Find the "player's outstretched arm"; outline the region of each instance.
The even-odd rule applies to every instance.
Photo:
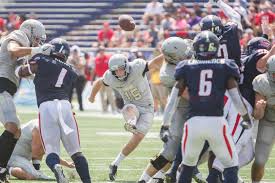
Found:
[[[241,17],[239,13],[234,10],[231,6],[227,4],[223,1],[222,0],[218,0],[217,3],[218,7],[222,9],[226,16],[230,18],[229,19],[237,24],[239,29],[242,30],[243,30],[241,22]]]
[[[266,104],[266,98],[260,94],[256,92],[255,97],[255,104],[253,113],[253,117],[257,120],[259,120],[263,118],[265,112]]]
[[[256,66],[256,67],[258,71],[263,72],[266,70],[266,65],[268,58],[272,56],[273,55],[275,55],[275,45],[273,45],[271,49],[267,52],[267,54],[260,58],[257,63]]]
[[[227,86],[228,92],[232,100],[234,105],[237,110],[241,115],[244,121],[242,123],[243,128],[248,129],[252,127],[252,125],[250,117],[248,113],[248,111],[244,103],[241,95],[238,88],[238,84],[235,78],[231,77],[228,81]]]
[[[45,44],[40,47],[24,47],[20,46],[20,44],[15,41],[10,41],[8,44],[8,51],[10,54],[12,59],[15,59],[19,57],[23,57],[29,55],[33,56],[39,53],[45,54],[46,55],[50,55],[53,49],[53,46],[49,44]]]
[[[93,84],[93,85],[89,99],[89,100],[92,104],[95,100],[95,97],[96,95],[99,91],[103,85],[104,83],[103,84],[103,79],[101,78],[99,79],[97,79]]]
[[[182,95],[186,87],[183,80],[177,81],[171,92],[168,103],[166,106],[164,114],[162,126],[169,126],[171,122],[172,118],[172,117],[174,114],[178,105],[180,98]]]
[[[158,69],[159,67],[162,63],[164,59],[164,58],[163,54],[160,54],[160,55],[154,58],[148,62],[148,67],[149,71],[153,69]]]

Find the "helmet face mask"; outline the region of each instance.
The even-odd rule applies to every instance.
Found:
[[[122,81],[126,81],[129,74],[129,68],[128,61],[127,57],[122,54],[114,54],[110,59],[108,65],[110,72],[111,70],[112,75],[114,75],[118,80]]]
[[[46,33],[44,25],[40,22],[36,20],[32,19],[30,19],[25,21],[20,25],[20,26],[19,30],[25,33],[27,36],[30,42],[30,46],[33,47],[35,47],[41,45],[46,39]]]
[[[69,56],[70,52],[70,48],[66,40],[60,38],[56,38],[52,40],[49,43],[54,46],[54,48],[51,54],[52,57],[57,58],[64,62],[66,62]]]
[[[193,45],[195,53],[195,57],[198,59],[209,60],[215,58],[217,54],[219,46],[219,40],[217,36],[213,33],[210,31],[203,31],[197,35],[194,39],[194,41]]]

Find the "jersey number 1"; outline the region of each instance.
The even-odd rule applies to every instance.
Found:
[[[55,87],[61,88],[60,87],[62,86],[64,78],[67,72],[67,70],[63,68],[62,69],[58,77],[58,79],[55,85]]]
[[[211,94],[212,86],[212,81],[209,80],[212,79],[213,75],[213,70],[209,69],[206,70],[202,70],[200,73],[200,77],[199,92],[198,91],[199,96],[209,96]]]

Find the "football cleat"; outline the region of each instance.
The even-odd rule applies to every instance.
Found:
[[[56,164],[53,169],[53,171],[55,175],[57,183],[69,183],[65,176],[63,172],[62,166],[60,164]]]
[[[125,130],[135,134],[137,133],[137,129],[136,126],[128,122],[127,121],[124,125]]]
[[[148,183],[164,183],[164,179],[160,178],[154,178]]]
[[[166,182],[169,183],[176,183],[176,175],[172,174],[173,173],[169,173],[165,175]]]
[[[0,168],[0,183],[9,183],[8,176],[8,172],[6,168]]]
[[[115,181],[117,170],[118,167],[115,165],[110,165],[109,168],[109,178],[111,181]]]
[[[194,175],[193,176],[192,178],[196,181],[194,182],[201,183],[207,183],[202,177],[201,173],[198,173]]]

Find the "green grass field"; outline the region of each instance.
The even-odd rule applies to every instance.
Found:
[[[77,112],[76,117],[79,125],[82,151],[86,156],[89,162],[90,171],[92,176],[93,182],[99,183],[100,182],[108,182],[108,167],[126,142],[127,142],[130,134],[124,132],[122,119],[118,117],[112,118],[106,117],[102,114],[95,117],[92,112]],[[149,159],[158,153],[162,146],[161,141],[157,138],[160,126],[160,121],[155,121],[148,138],[146,138],[138,148],[128,157],[122,162],[119,168],[116,182],[125,183],[133,183],[137,181],[149,161]],[[275,172],[274,168],[275,164],[275,152],[273,148],[272,155],[267,166],[266,173],[264,179],[267,182],[275,182]],[[19,112],[20,120],[24,123],[31,119],[37,117],[35,110],[26,112],[22,112],[22,108]],[[241,177],[249,183],[250,171],[250,165],[241,170]],[[42,169],[47,175],[54,176],[43,162]],[[203,165],[199,167],[205,178],[206,174],[206,166]],[[20,181],[12,178],[12,183],[35,182],[39,181]],[[62,150],[62,156],[69,161],[68,155]],[[64,167],[66,174],[70,175],[72,171]],[[81,182],[78,178],[71,182]],[[1,126],[0,131],[2,132],[3,128]]]

